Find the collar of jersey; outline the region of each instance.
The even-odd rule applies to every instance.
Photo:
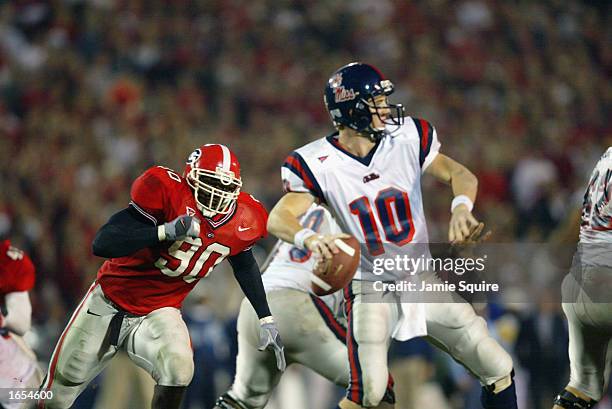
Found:
[[[236,210],[237,206],[237,202],[233,202],[230,212],[224,215],[217,215],[212,217],[214,218],[209,218],[205,217],[205,218],[214,230],[220,227],[229,221],[234,214]]]
[[[337,131],[332,134],[326,137],[327,141],[333,146],[341,152],[353,159],[361,163],[366,166],[369,166],[376,151],[381,142],[382,139],[379,139],[374,146],[366,156],[362,157],[353,154],[344,149],[340,144],[337,139],[339,132]]]

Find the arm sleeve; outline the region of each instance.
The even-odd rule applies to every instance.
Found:
[[[261,273],[251,250],[248,250],[227,258],[233,269],[235,277],[239,284],[243,292],[253,307],[260,319],[271,315],[267,301],[266,295],[261,278]]]
[[[28,293],[26,290],[21,292],[14,292],[8,293],[5,297],[6,316],[2,317],[2,323],[0,326],[20,336],[24,335],[31,328],[31,313],[32,309]]]
[[[113,215],[106,224],[102,226],[95,236],[92,246],[93,253],[97,256],[108,258],[125,257],[143,248],[155,246],[159,243],[157,228],[154,224],[131,205],[128,207]]]
[[[441,145],[438,139],[436,130],[429,122],[423,119],[412,118],[419,135],[419,162],[423,173],[435,158],[439,152]]]

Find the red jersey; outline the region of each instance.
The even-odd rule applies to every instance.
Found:
[[[29,291],[34,287],[35,279],[35,268],[30,258],[22,251],[12,246],[9,240],[0,241],[0,302],[4,301],[4,297],[7,293],[16,292]]]
[[[154,224],[159,225],[186,214],[197,217],[200,221],[200,236],[172,242],[165,241],[154,247],[143,248],[130,256],[108,259],[99,270],[97,280],[108,298],[123,309],[133,314],[144,315],[163,307],[180,307],[184,299],[200,278],[208,274],[224,259],[248,249],[261,238],[266,236],[267,213],[262,204],[247,193],[241,193],[228,214],[206,219],[199,211],[192,191],[185,180],[175,172],[165,167],[158,166],[149,169],[134,181],[131,191],[131,205]]]

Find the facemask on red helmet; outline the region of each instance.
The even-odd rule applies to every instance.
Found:
[[[232,151],[224,145],[218,144],[206,144],[192,152],[187,160],[184,175],[187,182],[193,190],[198,209],[207,217],[212,217],[218,214],[226,214],[230,212],[239,195],[242,184],[240,176],[240,166],[236,157]]]

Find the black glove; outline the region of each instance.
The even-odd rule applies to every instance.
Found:
[[[200,220],[194,217],[186,215],[182,215],[169,222],[166,223],[159,228],[164,232],[159,234],[160,241],[166,240],[169,241],[183,240],[187,237],[195,238],[199,236],[200,230]]]
[[[261,324],[260,341],[258,348],[261,351],[268,349],[269,350],[273,350],[275,354],[277,363],[277,367],[282,373],[286,368],[286,362],[284,354],[284,346],[275,323],[271,320],[271,317],[267,317],[263,320],[270,320]]]

